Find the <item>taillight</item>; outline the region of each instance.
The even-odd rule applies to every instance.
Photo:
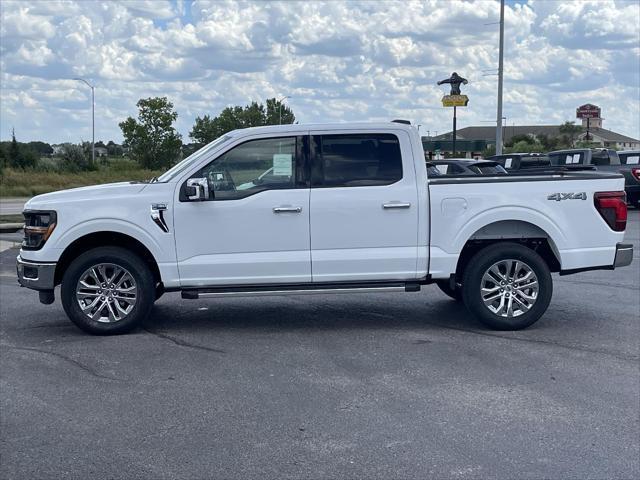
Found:
[[[624,191],[614,191],[612,192],[598,192],[594,194],[594,203],[595,207],[612,230],[617,231],[624,231],[626,227],[627,217],[627,213],[626,196]]]
[[[632,168],[631,171],[632,175],[639,181],[640,181],[640,168]]]

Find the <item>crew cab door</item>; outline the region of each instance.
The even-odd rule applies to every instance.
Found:
[[[311,192],[310,205],[312,276],[314,282],[395,280],[416,278],[418,223],[418,199],[415,172],[409,136],[405,131],[375,132],[311,131]]]
[[[302,135],[248,139],[235,145],[197,171],[191,173],[188,178],[206,178],[210,192],[209,199],[202,201],[188,201],[186,194],[186,178],[182,182],[175,206],[174,225],[178,266],[182,286],[197,286],[231,284],[300,283],[311,282],[309,222],[309,191],[303,143],[307,141]]]

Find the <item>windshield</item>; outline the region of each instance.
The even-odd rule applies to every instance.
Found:
[[[201,158],[211,151],[232,138],[230,135],[223,135],[207,145],[192,154],[175,165],[163,174],[156,180],[159,182],[165,182],[169,181],[181,173],[193,163]]]

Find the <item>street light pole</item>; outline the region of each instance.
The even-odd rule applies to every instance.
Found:
[[[285,99],[290,98],[292,98],[289,96],[284,96],[278,101],[279,103],[279,123],[281,126],[282,122],[282,103]]]
[[[91,88],[92,104],[92,166],[95,166],[95,87],[84,79],[80,78],[74,78],[74,80],[80,81],[84,83]]]
[[[501,155],[503,148],[502,117],[503,97],[503,60],[504,38],[504,8],[505,4],[504,0],[501,0],[500,7],[499,48],[498,84],[497,113],[496,142],[496,155]]]

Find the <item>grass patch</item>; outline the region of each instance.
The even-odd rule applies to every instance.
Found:
[[[49,171],[25,170],[6,168],[0,178],[0,197],[27,197],[64,189],[124,181],[136,181],[147,180],[162,173],[162,171],[156,171],[137,168],[132,162],[113,162],[113,164],[101,166],[95,171],[73,173]]]

